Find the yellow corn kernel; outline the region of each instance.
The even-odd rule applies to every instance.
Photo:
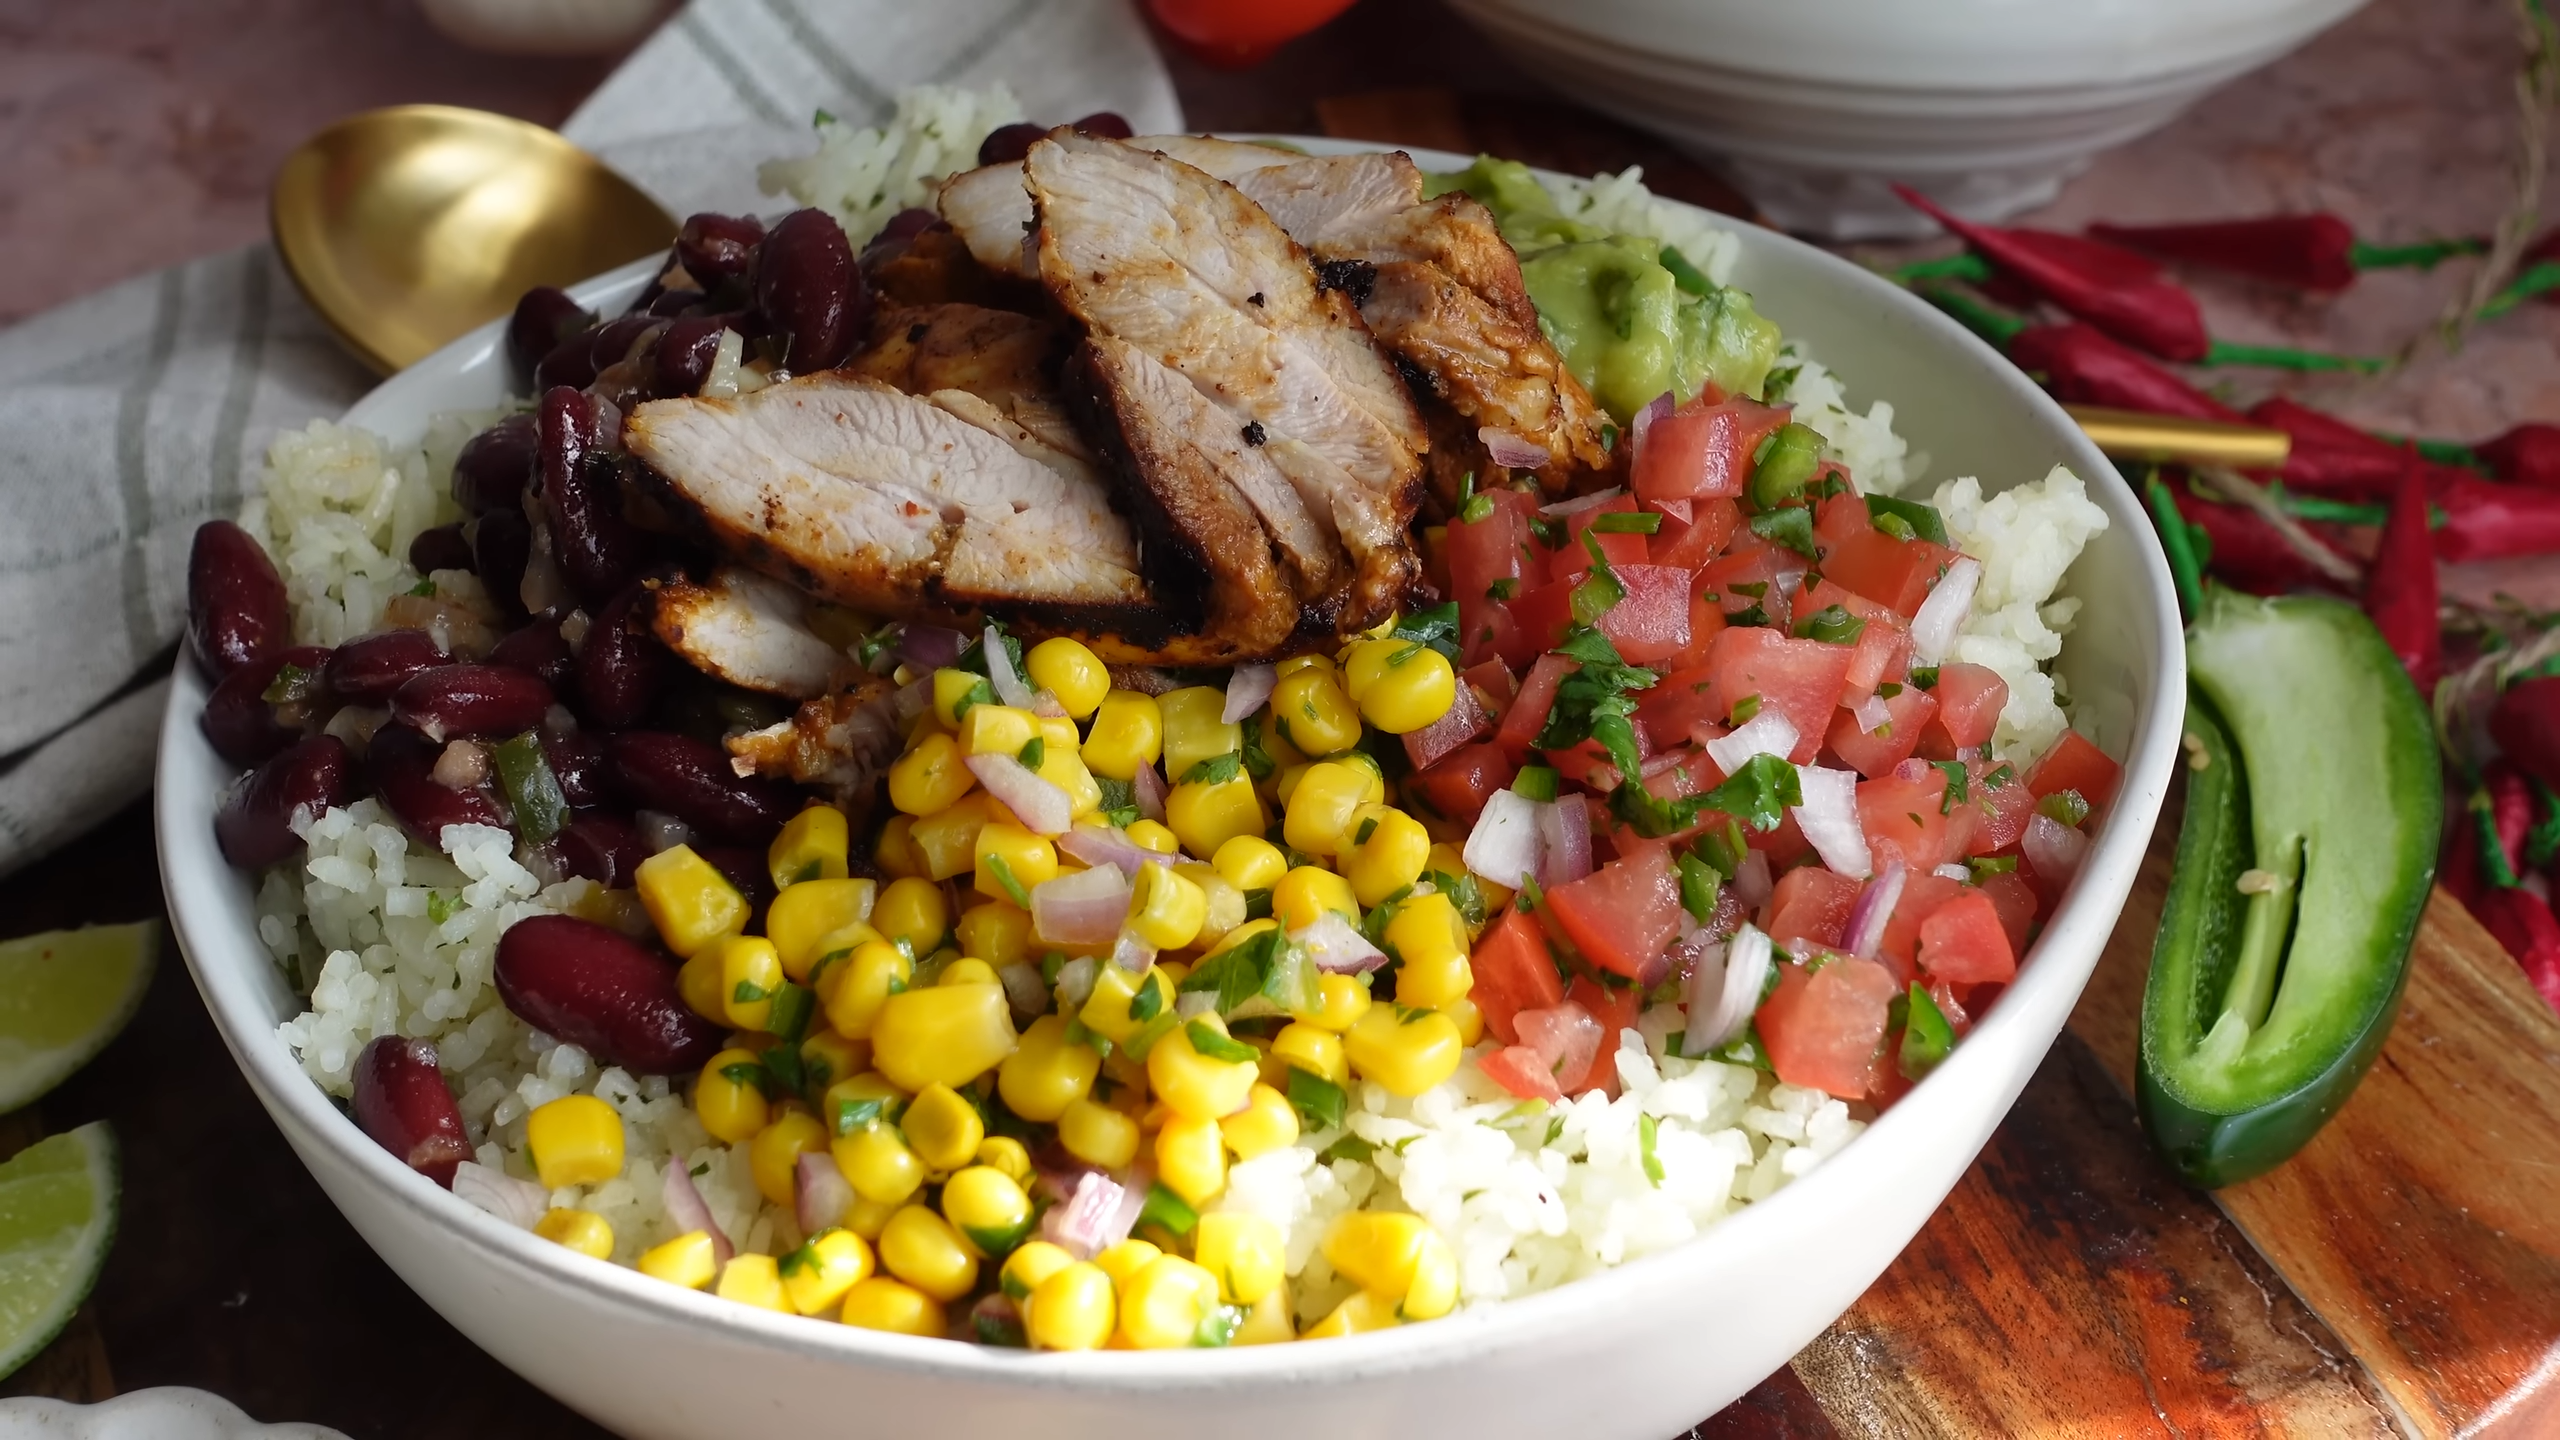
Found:
[[[1298,1020],[1284,1027],[1273,1040],[1271,1054],[1289,1065],[1339,1086],[1349,1083],[1348,1067],[1341,1040],[1337,1034],[1310,1021]]]
[[[998,1170],[1022,1185],[1029,1185],[1034,1172],[1026,1147],[1018,1140],[1004,1136],[991,1136],[981,1142],[974,1158],[977,1164]]]
[[[1372,686],[1388,672],[1392,658],[1415,643],[1388,638],[1357,641],[1348,647],[1339,676],[1344,695],[1358,706]]]
[[[948,1172],[969,1164],[985,1136],[984,1123],[976,1108],[949,1086],[935,1082],[919,1090],[898,1123],[910,1147],[931,1171]]]
[[[1225,1187],[1225,1149],[1217,1120],[1191,1120],[1177,1115],[1165,1121],[1156,1138],[1154,1152],[1159,1180],[1195,1208],[1203,1205]]]
[[[1049,839],[1014,824],[990,823],[979,831],[974,850],[974,886],[978,894],[1027,906],[1030,890],[1059,874],[1056,850]]]
[[[857,1196],[856,1201],[847,1209],[841,1225],[870,1244],[874,1244],[885,1228],[887,1220],[896,1210],[898,1204]]]
[[[1301,1132],[1295,1111],[1281,1092],[1268,1084],[1258,1083],[1251,1088],[1246,1109],[1223,1118],[1217,1123],[1225,1144],[1241,1160],[1249,1160],[1295,1142]]]
[[[767,1122],[768,1104],[756,1080],[762,1066],[754,1052],[736,1048],[720,1051],[704,1064],[695,1082],[693,1104],[702,1126],[713,1138],[730,1145],[751,1141]]]
[[[880,1266],[890,1274],[936,1300],[947,1303],[967,1293],[975,1285],[980,1264],[948,1222],[929,1208],[911,1204],[893,1213],[876,1246]]]
[[[1319,865],[1301,865],[1289,871],[1272,891],[1272,917],[1285,931],[1296,932],[1314,923],[1328,910],[1342,915],[1357,926],[1361,914],[1357,899],[1348,881]]]
[[[1214,1046],[1219,1042],[1230,1044],[1224,1022],[1211,1013],[1175,1026],[1148,1050],[1146,1060],[1149,1083],[1154,1094],[1174,1113],[1188,1119],[1211,1122],[1244,1109],[1259,1072],[1255,1059],[1229,1060],[1203,1055],[1194,1045],[1194,1034],[1207,1034]]]
[[[1195,1261],[1217,1279],[1222,1297],[1230,1304],[1254,1306],[1284,1282],[1285,1240],[1277,1224],[1259,1215],[1234,1212],[1217,1212],[1200,1215],[1195,1235]]]
[[[874,1275],[851,1285],[843,1298],[840,1313],[842,1323],[855,1327],[927,1338],[942,1338],[946,1333],[946,1320],[940,1304],[917,1288],[886,1276]]]
[[[873,863],[884,874],[893,879],[921,876],[924,872],[921,860],[912,849],[911,834],[914,817],[901,814],[892,817],[882,828],[873,845]]]
[[[1101,808],[1101,791],[1089,768],[1073,747],[1064,745],[1044,745],[1040,765],[1031,768],[1043,779],[1059,787],[1069,797],[1071,817],[1080,819],[1096,814]],[[1070,722],[1059,721],[1064,725],[1072,732]]]
[[[1044,1015],[1036,1019],[1022,1032],[1016,1050],[999,1065],[997,1090],[1008,1108],[1021,1118],[1038,1123],[1056,1122],[1070,1104],[1090,1094],[1102,1060],[1092,1045],[1067,1038],[1067,1019],[1057,1015]]]
[[[1108,1341],[1119,1322],[1113,1278],[1096,1264],[1074,1261],[1049,1273],[1021,1301],[1026,1338],[1033,1347],[1041,1350],[1076,1351],[1098,1349]]]
[[[1277,729],[1300,751],[1311,756],[1323,756],[1347,749],[1361,738],[1361,718],[1333,672],[1309,667],[1279,680],[1270,702]]]
[[[887,942],[875,941],[861,944],[839,965],[842,975],[824,1001],[829,1027],[848,1038],[861,1040],[870,1038],[880,1009],[889,997],[904,990],[912,977],[913,967],[907,956]],[[891,892],[908,881],[893,883]]]
[[[1392,1328],[1398,1324],[1394,1303],[1361,1290],[1349,1296],[1324,1318],[1300,1333],[1300,1340],[1334,1338]]]
[[[1027,911],[1006,901],[990,901],[972,906],[961,915],[956,932],[962,954],[983,960],[997,968],[1031,959],[1031,920]]]
[[[1119,1331],[1136,1349],[1185,1348],[1196,1344],[1202,1324],[1218,1301],[1218,1279],[1194,1262],[1172,1255],[1159,1256],[1129,1278],[1118,1290]]]
[[[1162,966],[1152,967],[1142,976],[1132,976],[1124,967],[1105,961],[1098,966],[1092,991],[1076,1017],[1087,1027],[1117,1045],[1125,1045],[1133,1036],[1175,1011],[1176,999],[1173,982],[1164,975]],[[1141,1000],[1142,992],[1153,997]]]
[[[933,717],[940,726],[956,732],[963,718],[957,713],[961,702],[982,694],[988,697],[977,703],[992,703],[992,686],[986,677],[975,672],[946,667],[937,670],[932,674]]]
[[[1062,1146],[1076,1159],[1100,1169],[1115,1170],[1129,1165],[1136,1157],[1140,1136],[1138,1122],[1122,1111],[1097,1104],[1089,1098],[1079,1098],[1069,1103],[1057,1119],[1058,1137]]]
[[[1249,1309],[1245,1319],[1236,1328],[1230,1340],[1231,1347],[1292,1342],[1298,1338],[1288,1286],[1285,1279]]]
[[[1344,1036],[1345,1055],[1356,1072],[1401,1097],[1412,1098],[1436,1086],[1453,1075],[1465,1051],[1457,1026],[1448,1016],[1435,1011],[1417,1011],[1398,1006],[1373,1006]]]
[[[893,1207],[910,1199],[925,1182],[927,1169],[906,1143],[896,1126],[877,1120],[833,1139],[830,1149],[839,1168],[860,1198]],[[852,1226],[852,1215],[845,1222]]]
[[[1337,1034],[1348,1032],[1370,1009],[1373,1003],[1369,989],[1354,976],[1326,973],[1318,977],[1319,1008],[1315,1013],[1297,1017],[1306,1022]]]
[[[1275,667],[1276,677],[1284,680],[1302,670],[1311,669],[1326,673],[1332,673],[1338,668],[1331,656],[1318,652],[1289,657],[1277,662]]]
[[[1242,743],[1241,725],[1221,721],[1225,700],[1224,690],[1207,687],[1189,687],[1169,692],[1157,698],[1163,725],[1163,759],[1166,776],[1178,782],[1195,764],[1240,751]]]
[[[1397,995],[1400,1004],[1438,1009],[1467,994],[1472,984],[1465,924],[1449,896],[1437,892],[1405,900],[1384,930],[1385,947],[1399,958]]]
[[[939,947],[950,926],[949,908],[940,887],[922,879],[909,878],[893,881],[881,895],[869,922],[890,941],[905,940],[912,955],[928,955]]]
[[[888,997],[879,1009],[870,1038],[878,1071],[902,1088],[918,1092],[937,1081],[955,1088],[966,1085],[997,1065],[1013,1050],[1017,1038],[1003,986],[993,983],[970,983],[909,990]]]
[[[1178,950],[1193,944],[1208,914],[1206,898],[1199,885],[1160,863],[1143,863],[1134,887],[1124,928],[1159,950]]]
[[[1462,952],[1443,952],[1439,957],[1420,961],[1407,960],[1398,971],[1397,1002],[1401,1005],[1442,1009],[1467,998],[1472,988],[1471,964],[1466,954]]]
[[[1212,864],[1219,874],[1241,890],[1272,890],[1289,870],[1285,853],[1260,835],[1238,835],[1223,843],[1214,854]]]
[[[959,721],[957,736],[963,756],[995,754],[1015,757],[1040,731],[1037,717],[1025,710],[999,704],[973,705]]]
[[[740,1030],[761,1031],[769,1027],[774,995],[786,980],[776,947],[766,938],[735,935],[721,942],[719,952],[721,1012],[717,1018]]]
[[[1426,1220],[1409,1212],[1351,1211],[1338,1217],[1321,1244],[1322,1253],[1337,1272],[1369,1292],[1401,1302],[1413,1284],[1427,1237],[1436,1235]]]
[[[599,1183],[619,1175],[624,1165],[625,1139],[622,1118],[608,1103],[591,1095],[568,1095],[536,1107],[527,1118],[526,1143],[542,1186],[548,1190]]]
[[[1276,714],[1266,706],[1257,717],[1247,723],[1252,727],[1265,752],[1278,768],[1303,762],[1311,758],[1305,754],[1282,733]]]
[[[1112,690],[1100,704],[1081,748],[1081,758],[1093,773],[1124,781],[1132,780],[1139,766],[1156,764],[1164,747],[1164,719],[1157,698],[1128,690]]]
[[[721,1267],[715,1293],[719,1298],[773,1311],[787,1311],[788,1305],[774,1257],[750,1252],[735,1255]]]
[[[869,1067],[869,1048],[867,1043],[847,1038],[821,1025],[804,1037],[798,1049],[807,1089],[822,1091],[837,1081],[862,1072]]]
[[[1166,799],[1166,824],[1185,850],[1193,854],[1212,854],[1228,840],[1240,835],[1259,835],[1268,827],[1267,815],[1250,779],[1242,773],[1222,781],[1199,781],[1175,785]]]
[[[1164,1253],[1159,1247],[1143,1239],[1129,1238],[1111,1245],[1094,1257],[1093,1263],[1107,1274],[1116,1289],[1126,1285],[1138,1273]]]
[[[1416,1260],[1413,1277],[1397,1313],[1403,1321],[1425,1321],[1442,1317],[1454,1309],[1458,1298],[1459,1273],[1453,1249],[1435,1230],[1426,1230]]]
[[[1349,750],[1327,757],[1328,761],[1357,769],[1367,777],[1362,796],[1362,804],[1384,803],[1385,797],[1383,768],[1374,756],[1359,750]]]
[[[1358,702],[1361,714],[1371,726],[1387,734],[1403,735],[1424,729],[1445,717],[1454,703],[1457,679],[1450,661],[1432,648],[1400,644]]]
[[[814,1116],[795,1107],[779,1115],[751,1141],[749,1156],[751,1173],[759,1192],[772,1204],[787,1206],[795,1203],[797,1163],[802,1153],[828,1147],[827,1128]]]
[[[706,947],[683,962],[678,971],[679,992],[687,1007],[703,1017],[718,1022],[725,1021],[718,945]]]
[[[1270,797],[1281,809],[1284,814],[1287,806],[1306,773],[1313,768],[1313,762],[1301,761],[1281,767],[1271,786]]]
[[[1070,1252],[1049,1241],[1034,1239],[1025,1242],[1013,1250],[999,1269],[998,1288],[1007,1297],[1020,1304],[1050,1276],[1078,1262]]]
[[[788,822],[768,848],[768,869],[779,891],[807,881],[844,878],[848,873],[849,825],[842,811],[828,804],[810,804]]]
[[[635,1262],[637,1269],[645,1275],[691,1289],[699,1289],[711,1284],[717,1270],[714,1243],[708,1230],[694,1230],[678,1236],[642,1253]]]
[[[976,785],[975,777],[966,767],[957,741],[950,735],[936,730],[923,736],[889,768],[889,792],[892,803],[899,811],[914,816],[927,816],[960,802]]]
[[[1279,926],[1273,919],[1265,918],[1248,921],[1230,931],[1204,953],[1203,960],[1250,942],[1262,933],[1278,930]],[[1172,967],[1172,962],[1160,962],[1156,969],[1161,971]]]
[[[752,913],[747,901],[724,876],[687,845],[678,845],[645,859],[635,870],[634,883],[646,911],[669,951],[688,959],[720,939],[743,932]]]
[[[851,926],[868,923],[877,899],[878,883],[868,878],[823,878],[799,882],[780,890],[768,907],[763,931],[778,953],[784,971],[793,981],[805,983],[823,952],[822,943]],[[802,814],[819,813],[819,806]]]
[[[601,1217],[589,1211],[565,1207],[553,1207],[547,1211],[534,1227],[534,1234],[577,1253],[599,1260],[611,1258],[614,1241],[611,1225]]]
[[[975,1254],[991,1258],[1006,1255],[1025,1238],[1032,1224],[1032,1204],[1020,1183],[1000,1170],[984,1166],[971,1166],[955,1172],[944,1185],[940,1201],[944,1218]]]
[[[1484,1020],[1481,1010],[1471,998],[1463,996],[1438,1008],[1457,1028],[1462,1046],[1471,1048],[1481,1042],[1484,1032]]]
[[[778,1267],[782,1287],[792,1310],[801,1315],[814,1315],[840,1303],[847,1291],[873,1273],[875,1263],[871,1247],[861,1236],[847,1229],[829,1227],[783,1258]]]
[[[1170,856],[1174,855],[1182,848],[1173,831],[1161,823],[1151,820],[1141,819],[1131,823],[1122,833],[1135,845],[1155,853]]]
[[[984,791],[973,792],[950,807],[915,820],[909,834],[909,845],[918,862],[921,877],[930,880],[945,880],[969,872],[973,864],[977,838],[984,826],[998,819],[1010,819],[1012,813]]]
[[[934,979],[935,985],[986,984],[1000,983],[993,967],[983,960],[959,955],[947,949],[937,953],[936,959],[941,962],[942,967]]]
[[[1071,718],[1081,720],[1093,714],[1110,689],[1107,666],[1086,645],[1069,637],[1054,637],[1032,648],[1024,657],[1024,669],[1031,684],[1050,693]]]
[[[1173,873],[1200,888],[1204,904],[1202,922],[1190,945],[1202,947],[1212,946],[1246,919],[1247,902],[1244,892],[1207,864],[1192,861],[1173,865]]]
[[[1332,857],[1351,844],[1354,815],[1361,808],[1369,776],[1363,769],[1336,761],[1323,761],[1312,766],[1299,782],[1287,803],[1283,828],[1284,838],[1291,847],[1309,855]]]
[[[1426,828],[1406,812],[1386,805],[1364,804],[1353,815],[1350,844],[1341,856],[1341,869],[1362,906],[1380,905],[1391,895],[1413,886],[1423,875],[1431,842]]]

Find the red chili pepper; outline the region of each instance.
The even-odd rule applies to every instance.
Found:
[[[2534,987],[2555,1010],[2560,1010],[2560,917],[2555,917],[2551,907],[2532,891],[2518,887],[2488,889],[2470,906],[2476,917],[2517,961]]]
[[[2277,595],[2308,587],[2326,586],[2328,582],[2265,519],[2243,507],[2204,500],[2192,493],[2183,475],[2165,480],[2182,518],[2206,535],[2210,552],[2201,557],[2207,570],[2219,581],[2256,594]]]
[[[2042,374],[2047,388],[2061,400],[2231,423],[2248,424],[2247,417],[2211,398],[2132,349],[2083,324],[2035,325],[2017,333],[2009,342],[2010,357],[2024,369]]]
[[[2355,232],[2332,214],[2314,213],[2197,224],[2149,226],[2089,225],[2088,233],[2102,241],[2174,260],[2210,267],[2282,285],[2325,291],[2344,290],[2357,276]]]
[[[2560,553],[2560,489],[2540,489],[2494,481],[2451,467],[2431,467],[2430,490],[2433,502],[2446,513],[2445,524],[2435,532],[2435,549],[2442,560],[2461,561],[2520,557]]]
[[[2521,876],[2527,868],[2525,853],[2527,837],[2533,823],[2533,801],[2531,789],[2524,774],[2511,764],[2492,761],[2483,771],[2483,782],[2489,794],[2493,827],[2501,851],[2511,872]]]
[[[2538,488],[2560,490],[2560,426],[2529,422],[2515,427],[2474,449],[2490,466],[2499,479]]]
[[[2515,682],[2506,689],[2491,712],[2487,728],[2510,764],[2555,790],[2560,790],[2560,676],[2543,676]]]
[[[2280,475],[2287,486],[2304,491],[2359,500],[2390,501],[2408,461],[2403,451],[2356,427],[2280,396],[2262,402],[2248,412],[2250,420],[2288,433],[2294,442]]]
[[[2363,606],[2423,695],[2431,695],[2442,672],[2438,574],[2428,526],[2428,500],[2423,468],[2413,452],[2402,455],[2402,471],[2365,585]]]
[[[2057,232],[1976,225],[1953,216],[1908,187],[1897,185],[1894,192],[2064,311],[2134,345],[2173,362],[2204,360],[2212,347],[2195,300],[2148,258],[2103,242]]]

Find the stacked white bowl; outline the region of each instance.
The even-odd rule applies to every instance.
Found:
[[[1580,102],[1677,142],[1725,170],[1780,228],[1843,240],[1920,235],[1935,227],[1890,195],[1891,182],[1908,183],[1968,218],[1999,219],[2045,202],[2097,153],[2160,127],[2211,90],[2292,50],[2360,7],[2364,0],[1452,0],[1453,5],[1538,76]]]

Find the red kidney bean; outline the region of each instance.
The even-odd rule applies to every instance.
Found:
[[[423,576],[438,570],[472,570],[476,560],[471,543],[464,537],[462,524],[457,522],[421,531],[414,539],[408,553],[410,567]]]
[[[672,1074],[696,1069],[721,1047],[723,1027],[693,1012],[681,999],[676,966],[610,928],[565,915],[538,915],[516,922],[500,938],[494,966],[495,983],[509,1011],[544,1033],[581,1047],[600,1063],[644,1074]]]
[[[697,853],[730,881],[751,907],[751,915],[759,924],[766,907],[778,893],[772,880],[765,850],[751,846],[705,844],[697,847]]]
[[[755,271],[758,249],[766,234],[763,224],[753,216],[728,216],[708,212],[691,215],[682,225],[674,246],[677,261],[706,290],[715,288],[723,281],[746,278]]]
[[[669,319],[685,316],[706,308],[708,298],[704,292],[697,290],[672,290],[661,292],[642,308],[653,317]]]
[[[576,658],[561,633],[561,621],[556,616],[536,616],[527,624],[502,637],[486,658],[488,663],[536,674],[557,693],[569,686],[575,673]]]
[[[520,510],[491,510],[479,518],[475,526],[475,569],[492,601],[511,617],[525,613],[522,597],[522,580],[530,562],[533,539],[531,524]]]
[[[610,451],[619,434],[620,416],[613,408],[579,391],[562,387],[547,391],[539,406],[541,487],[552,549],[571,588],[590,606],[605,601],[638,576],[649,555],[648,540],[622,515],[618,473]]]
[[[664,731],[628,731],[607,737],[604,750],[615,787],[633,807],[663,811],[677,816],[714,843],[761,845],[799,808],[798,798],[789,787],[764,778],[736,776],[728,753],[718,744]]]
[[[594,358],[595,342],[604,327],[600,322],[566,337],[535,366],[532,373],[533,388],[537,396],[561,385],[581,389],[593,382],[597,369]]]
[[[290,620],[284,582],[258,540],[234,522],[216,519],[199,526],[193,538],[188,571],[188,633],[199,662],[216,680],[289,644]]]
[[[652,853],[645,839],[631,821],[613,814],[580,815],[557,835],[553,843],[566,873],[589,879],[610,889],[631,886],[637,866]]]
[[[232,795],[215,817],[216,840],[227,861],[240,869],[260,869],[288,858],[303,846],[290,827],[296,815],[314,815],[354,799],[354,762],[345,744],[331,735],[308,737],[264,761]]]
[[[988,134],[982,142],[978,155],[980,166],[1019,162],[1025,157],[1030,146],[1046,136],[1049,127],[1029,122],[1019,122],[998,127]]]
[[[764,241],[758,257],[755,292],[758,308],[785,343],[784,365],[795,374],[830,369],[849,356],[869,321],[871,297],[840,224],[820,210],[804,209],[785,216]]]
[[[464,736],[511,736],[538,725],[555,699],[551,687],[533,672],[492,664],[450,663],[419,671],[400,683],[389,699],[394,720],[413,726],[433,742]]]
[[[458,1163],[474,1157],[457,1103],[441,1073],[434,1045],[422,1039],[385,1035],[374,1038],[358,1054],[353,1073],[353,1107],[355,1119],[365,1133],[411,1168],[449,1189]]]
[[[451,658],[427,631],[395,628],[359,638],[339,647],[330,658],[326,677],[333,694],[348,703],[376,706],[386,704],[407,680],[421,672],[451,663]]]
[[[615,730],[638,724],[650,712],[669,676],[674,660],[647,625],[648,590],[635,581],[595,613],[577,660],[577,687],[586,720]]]
[[[729,316],[700,316],[674,320],[661,338],[656,354],[652,394],[660,398],[696,395],[710,375],[722,337],[728,328]]]
[[[917,236],[942,224],[940,217],[930,210],[911,208],[894,215],[867,243],[861,255],[861,262],[868,267],[905,250]]]
[[[504,825],[504,821],[494,801],[480,789],[457,790],[438,783],[431,774],[444,746],[405,724],[387,723],[375,730],[366,754],[366,773],[377,796],[411,834],[433,846],[445,827],[455,824]]]
[[[1102,111],[1092,113],[1073,122],[1071,128],[1086,135],[1123,140],[1132,138],[1133,132],[1129,122],[1116,112]]]
[[[253,766],[285,749],[302,734],[302,724],[329,694],[323,676],[332,653],[324,647],[295,647],[240,668],[221,681],[209,695],[199,724],[215,751],[231,764]],[[306,683],[314,693],[309,699],[282,707],[264,697],[288,664],[314,678]],[[280,708],[292,714],[290,724]]]
[[[571,336],[587,329],[595,319],[562,290],[544,285],[525,292],[509,320],[506,341],[509,359],[519,382],[531,376],[538,363]]]
[[[571,810],[589,810],[611,803],[612,793],[606,770],[602,742],[593,734],[582,730],[557,733],[546,727],[539,734],[547,762]]]
[[[457,455],[451,486],[453,496],[465,511],[474,515],[494,511],[521,511],[521,496],[535,476],[538,447],[537,421],[530,412],[511,416],[474,436]]]

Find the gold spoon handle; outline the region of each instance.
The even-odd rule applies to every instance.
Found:
[[[2291,437],[2281,430],[2094,406],[2067,405],[2063,407],[2098,448],[2112,458],[2146,461],[2222,465],[2242,469],[2281,467],[2289,453]]]

